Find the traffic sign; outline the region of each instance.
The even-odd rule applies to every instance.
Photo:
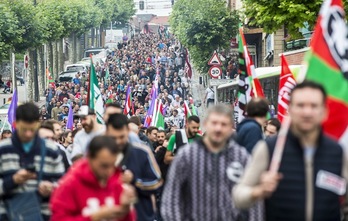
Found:
[[[218,86],[222,84],[226,84],[237,80],[233,79],[210,79],[209,81],[209,85],[212,86]]]
[[[26,70],[28,67],[29,63],[29,59],[28,55],[24,55],[24,63]]]
[[[214,65],[221,66],[222,64],[222,63],[217,53],[215,51],[212,57],[211,57],[208,63],[208,65],[212,65],[210,66]]]
[[[217,78],[220,76],[221,76],[222,72],[222,70],[220,66],[213,66],[209,69],[209,73],[211,77],[216,79]]]

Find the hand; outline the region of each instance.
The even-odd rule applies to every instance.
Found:
[[[125,183],[130,184],[133,180],[134,176],[132,172],[129,170],[125,170],[122,175],[122,179],[123,183]]]
[[[96,213],[92,214],[90,218],[91,218],[92,221],[99,221],[112,219],[116,219],[124,217],[129,211],[130,208],[127,206],[112,206],[112,207],[104,205],[105,206],[100,207],[100,208]]]
[[[128,184],[122,184],[123,190],[120,197],[120,204],[123,206],[128,206],[132,204],[136,203],[137,199],[136,192],[133,186],[132,186]]]
[[[14,182],[15,183],[19,185],[23,184],[24,183],[28,180],[30,179],[34,179],[36,178],[36,174],[28,171],[24,169],[21,169],[15,173],[12,178]]]
[[[253,198],[258,199],[270,197],[277,188],[279,182],[282,178],[282,174],[268,171],[266,172],[264,172],[261,176],[260,183],[261,184],[254,188],[254,189],[252,193]]]
[[[40,182],[38,190],[41,196],[42,195],[44,197],[49,197],[52,192],[54,187],[53,183],[52,183],[48,181],[44,181]]]

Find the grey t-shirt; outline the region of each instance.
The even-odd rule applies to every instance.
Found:
[[[85,155],[87,151],[87,147],[92,139],[97,136],[100,135],[104,134],[106,130],[106,127],[102,127],[101,129],[95,132],[86,133],[84,129],[83,129],[76,134],[74,140],[73,145],[73,149],[71,154],[71,158],[70,160],[75,156],[79,154],[81,154]]]

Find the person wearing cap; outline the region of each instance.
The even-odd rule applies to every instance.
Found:
[[[180,96],[176,94],[174,94],[175,100],[172,101],[171,104],[172,107],[175,108],[175,109],[180,107]]]
[[[97,122],[97,117],[94,110],[89,108],[87,105],[82,105],[84,106],[81,106],[80,110],[77,116],[79,116],[83,129],[79,131],[76,135],[74,139],[73,146],[73,150],[71,156],[72,158],[77,155],[81,154],[85,155],[86,153],[87,147],[90,141],[95,137],[104,133],[105,133],[105,127]]]

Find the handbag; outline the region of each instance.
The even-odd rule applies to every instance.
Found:
[[[43,218],[41,214],[41,201],[39,196],[36,191],[32,191],[26,192],[16,194],[12,197],[6,200],[5,201],[8,219],[10,221],[43,221]],[[40,150],[41,154],[40,170],[38,176],[38,184],[41,182],[43,174],[44,159],[46,154],[46,149],[45,145],[44,140],[41,140]]]

